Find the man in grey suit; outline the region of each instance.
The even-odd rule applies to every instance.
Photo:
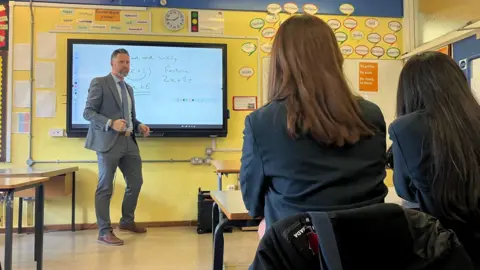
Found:
[[[134,214],[143,181],[142,174],[142,162],[135,136],[135,130],[145,137],[150,134],[150,128],[137,120],[136,115],[134,97],[132,88],[124,80],[130,70],[130,58],[128,52],[124,49],[117,49],[112,53],[111,60],[112,73],[104,77],[95,78],[91,81],[84,113],[84,117],[90,124],[86,141],[85,148],[96,151],[98,159],[99,177],[95,198],[95,206],[99,233],[98,242],[110,245],[123,245],[123,240],[117,238],[113,232],[110,219],[110,202],[113,190],[113,182],[118,166],[124,176],[126,185],[122,208],[122,216],[118,229],[138,233],[145,233],[147,229],[137,226],[134,220]]]

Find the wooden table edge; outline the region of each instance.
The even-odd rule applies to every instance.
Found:
[[[218,206],[227,217],[228,219],[233,221],[236,220],[255,220],[247,213],[232,213],[228,212],[224,205],[211,193],[211,196],[212,198]]]

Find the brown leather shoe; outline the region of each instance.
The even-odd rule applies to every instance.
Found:
[[[119,246],[124,244],[124,241],[120,239],[113,234],[113,232],[108,232],[103,235],[99,235],[97,242],[98,240],[98,242],[103,244],[115,246]]]
[[[127,231],[135,233],[145,233],[147,232],[146,228],[140,227],[138,226],[134,223],[126,225],[119,224],[119,230],[122,231]]]

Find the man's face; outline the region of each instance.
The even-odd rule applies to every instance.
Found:
[[[116,75],[122,77],[126,77],[128,74],[130,70],[130,58],[127,54],[119,53],[121,54],[117,54],[116,58],[114,58],[111,62],[112,68],[112,72]]]

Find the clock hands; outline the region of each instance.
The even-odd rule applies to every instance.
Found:
[[[173,19],[168,19],[167,17],[167,21],[175,21],[181,17],[177,17]]]

